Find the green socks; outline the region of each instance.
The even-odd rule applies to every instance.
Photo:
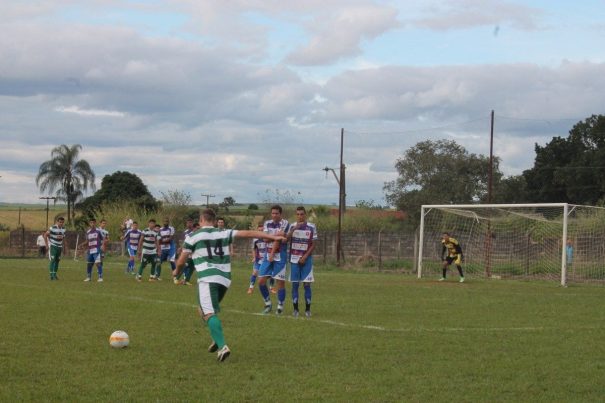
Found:
[[[212,338],[218,346],[220,350],[225,344],[221,321],[215,314],[209,318],[207,322],[210,332]]]

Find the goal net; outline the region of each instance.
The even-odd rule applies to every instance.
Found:
[[[465,277],[515,278],[557,280],[564,286],[569,282],[605,282],[605,208],[558,203],[554,204],[528,204],[508,205],[504,204],[468,205],[422,205],[417,265],[418,276],[441,276],[442,263],[441,258],[442,245],[441,240],[444,231],[460,242],[463,252]],[[456,274],[454,265],[450,269]]]

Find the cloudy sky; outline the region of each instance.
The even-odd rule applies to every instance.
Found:
[[[0,202],[38,202],[41,195],[34,184],[38,168],[57,144],[82,144],[81,157],[89,161],[98,178],[122,169],[139,175],[155,196],[170,189],[191,193],[195,203],[206,202],[202,194],[214,194],[216,203],[229,195],[239,202],[263,201],[268,191],[290,192],[302,203],[337,203],[337,182],[321,168],[339,166],[340,128],[344,128],[348,204],[367,199],[384,205],[383,182],[395,179],[394,160],[417,142],[428,139],[453,139],[473,153],[489,154],[490,110],[496,113],[494,153],[503,159],[502,169],[508,176],[533,166],[534,143],[545,144],[554,136],[566,136],[572,125],[592,114],[605,113],[605,0],[560,1],[546,0],[446,0],[435,1],[341,0],[318,1],[246,0],[215,1],[197,0],[64,0],[0,1]]]

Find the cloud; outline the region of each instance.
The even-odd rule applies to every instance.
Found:
[[[82,109],[77,106],[71,106],[67,107],[63,106],[55,107],[55,111],[62,113],[70,113],[82,116],[92,116],[115,117],[124,117],[128,114],[122,112],[96,109]]]
[[[298,65],[320,65],[332,63],[343,58],[355,56],[361,53],[361,47],[364,41],[369,41],[387,32],[400,26],[397,17],[398,13],[396,9],[389,7],[370,5],[366,6],[350,7],[335,11],[334,15],[318,15],[306,24],[307,30],[312,34],[308,43],[292,51],[286,58],[286,62]]]
[[[539,29],[540,25],[539,20],[546,13],[541,9],[507,1],[493,0],[451,0],[435,2],[426,9],[424,16],[408,20],[407,22],[417,27],[440,31],[488,26],[495,27],[506,25],[520,30],[531,31]]]
[[[83,144],[82,158],[89,160],[99,179],[120,169],[139,174],[155,195],[172,187],[188,191],[199,201],[201,192],[253,202],[267,189],[290,189],[307,202],[335,202],[338,196],[333,177],[325,178],[324,166],[339,166],[340,128],[344,128],[348,200],[382,199],[382,183],[393,178],[395,159],[420,140],[452,138],[474,153],[486,154],[489,149],[489,111],[496,110],[495,153],[501,156],[507,175],[532,166],[534,142],[544,143],[555,135],[565,135],[573,124],[595,112],[605,101],[605,64],[573,60],[560,62],[565,52],[553,53],[546,68],[527,55],[520,56],[524,63],[479,63],[461,59],[417,59],[414,52],[392,52],[409,45],[420,51],[439,53],[432,45],[451,38],[449,30],[457,29],[465,45],[473,48],[472,28],[498,26],[517,29],[520,40],[535,37],[526,33],[540,29],[545,12],[513,2],[469,0],[425,3],[353,0],[286,2],[277,0],[212,2],[173,0],[148,3],[101,0],[88,3],[66,0],[49,0],[38,2],[11,2],[0,16],[0,111],[0,168],[2,201],[37,201],[33,180],[40,164],[50,157],[50,150],[58,144]]]
[[[605,63],[577,63],[565,62],[555,68],[549,68],[529,64],[421,67],[390,66],[381,68],[347,72],[328,80],[321,94],[328,101],[324,103],[326,110],[325,116],[337,120],[379,120],[399,121],[427,116],[449,124],[454,117],[462,119],[487,115],[492,108],[499,114],[524,118],[557,119],[571,117],[581,117],[595,110],[595,105],[605,104],[605,93],[598,90],[605,87]],[[448,121],[444,121],[444,116],[449,116]]]
[[[6,56],[0,59],[0,95],[25,97],[41,95],[58,100],[57,111],[100,116],[147,116],[151,121],[171,121],[187,127],[218,119],[236,119],[253,123],[279,120],[305,113],[299,106],[309,105],[316,93],[316,85],[305,83],[287,67],[281,66],[270,67],[245,64],[232,60],[233,55],[221,50],[216,50],[188,41],[172,38],[165,39],[147,38],[130,29],[106,27],[78,26],[65,27],[41,24],[10,27],[0,39],[0,48]],[[18,47],[7,38],[21,37]]]

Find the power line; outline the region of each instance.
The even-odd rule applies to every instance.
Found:
[[[503,119],[511,120],[524,121],[533,121],[549,123],[549,124],[554,121],[574,121],[578,122],[583,120],[583,118],[554,118],[550,119],[538,118],[522,118],[506,116],[496,114],[495,116],[498,118]]]

